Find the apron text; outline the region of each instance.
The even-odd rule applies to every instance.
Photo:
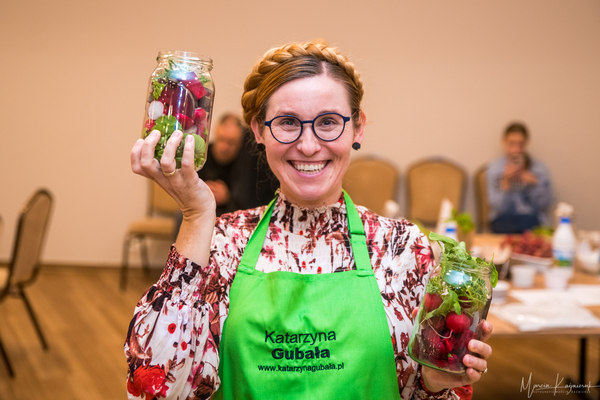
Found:
[[[307,343],[314,346],[317,341],[321,342],[326,341],[336,340],[336,335],[335,331],[325,332],[307,333],[291,334],[287,333],[283,334],[276,334],[276,331],[269,332],[265,329],[265,343]]]

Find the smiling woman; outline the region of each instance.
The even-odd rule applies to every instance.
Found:
[[[352,142],[362,142],[364,131],[364,114],[360,113],[359,125],[355,127],[353,120],[346,129],[343,115],[351,115],[351,108],[348,102],[348,96],[343,85],[325,73],[320,75],[293,80],[281,86],[268,100],[269,105],[266,112],[266,118],[272,122],[284,116],[290,116],[282,121],[296,125],[293,143],[281,143],[280,133],[283,129],[274,129],[279,125],[261,126],[255,116],[250,122],[258,143],[265,144],[267,159],[272,170],[281,183],[281,192],[291,201],[303,207],[319,207],[334,203],[340,197],[342,186],[342,178],[349,165]],[[342,117],[337,126],[339,134],[334,140],[326,141],[320,138],[315,130],[315,123],[327,115],[334,115]],[[307,120],[312,124],[304,126],[303,120]]]
[[[342,188],[342,179],[348,167],[352,148],[359,148],[364,136],[365,116],[360,107],[363,94],[361,78],[351,63],[337,50],[318,43],[298,43],[269,50],[246,79],[242,101],[245,122],[252,127],[256,141],[263,145],[270,166],[282,185],[271,205],[215,217],[215,202],[210,190],[193,169],[193,141],[186,140],[180,171],[165,175],[162,171],[175,171],[174,154],[183,137],[180,132],[172,133],[160,162],[152,158],[159,135],[153,133],[135,144],[131,155],[133,172],[155,180],[178,201],[184,214],[180,232],[160,281],[148,290],[136,308],[125,346],[129,366],[128,387],[129,399],[160,397],[186,399],[296,399],[317,398],[390,399],[470,397],[470,384],[480,379],[492,350],[485,342],[491,334],[491,324],[484,322],[482,339],[468,342],[473,354],[464,357],[465,375],[452,375],[421,366],[407,356],[408,339],[413,327],[412,311],[419,305],[434,260],[427,240],[417,227],[407,221],[386,219],[361,206],[356,206]]]

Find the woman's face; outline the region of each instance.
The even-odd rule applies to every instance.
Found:
[[[282,144],[273,137],[268,127],[261,126],[253,119],[252,126],[257,142],[265,144],[267,159],[272,170],[279,180],[282,192],[289,201],[304,207],[313,208],[335,203],[341,195],[342,179],[348,167],[353,142],[362,143],[364,131],[364,115],[362,115],[360,127],[355,127],[352,120],[346,123],[343,133],[339,138],[331,142],[322,141],[315,136],[310,123],[304,124],[302,134],[296,142],[289,144]],[[351,108],[346,90],[342,84],[323,74],[318,76],[299,79],[286,83],[274,92],[270,98],[266,114],[266,121],[282,115],[292,115],[302,120],[311,120],[323,113],[332,111],[351,118]]]
[[[509,132],[504,138],[503,142],[504,144],[504,149],[507,157],[513,159],[521,157],[526,151],[527,144],[527,140],[524,135],[520,132]]]

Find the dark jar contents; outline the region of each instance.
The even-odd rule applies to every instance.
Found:
[[[454,261],[444,260],[443,256],[440,264],[436,267],[428,281],[423,299],[419,309],[415,326],[409,344],[409,354],[411,358],[423,365],[447,372],[456,373],[465,373],[467,368],[463,363],[463,357],[468,354],[473,354],[467,347],[470,340],[481,338],[483,321],[487,316],[492,297],[492,288],[491,279],[492,267],[480,268],[476,269]]]
[[[177,168],[181,168],[181,161],[185,139],[189,135],[193,135],[195,142],[194,165],[196,170],[201,169],[205,162],[210,129],[215,89],[212,77],[210,73],[212,69],[212,60],[194,53],[181,51],[163,51],[158,54],[157,60],[158,64],[151,76],[149,81],[142,138],[146,138],[154,130],[160,131],[161,137],[156,147],[154,157],[160,161],[167,141],[174,131],[179,130],[183,132],[183,139],[177,149],[175,159]]]

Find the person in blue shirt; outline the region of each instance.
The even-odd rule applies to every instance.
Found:
[[[553,194],[549,172],[545,166],[539,161],[530,157],[527,152],[527,147],[529,140],[529,135],[527,127],[520,123],[512,123],[505,130],[503,140],[505,155],[491,163],[487,170],[487,190],[490,209],[490,225],[493,233],[520,233],[548,223],[546,214],[553,201]]]

